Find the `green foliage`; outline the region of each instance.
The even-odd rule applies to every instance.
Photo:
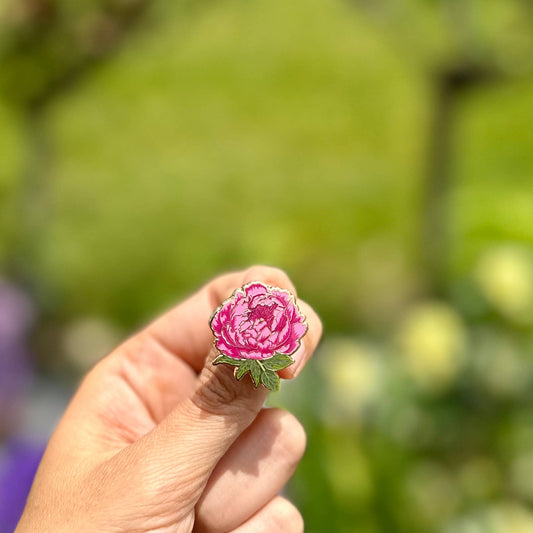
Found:
[[[261,382],[266,388],[272,391],[278,391],[280,386],[280,379],[277,373],[271,371],[265,370],[267,371],[262,371],[260,376]]]
[[[249,370],[250,372],[250,366],[248,363],[244,363],[244,361],[239,367],[236,376],[236,377],[239,381]]]
[[[213,364],[215,365],[223,363],[236,367],[236,377],[239,381],[245,374],[249,372],[255,386],[258,387],[261,382],[268,390],[275,391],[279,390],[280,380],[276,372],[285,368],[294,363],[294,360],[289,356],[282,354],[276,354],[270,358],[262,360],[246,359],[237,359],[221,354],[214,359]]]
[[[261,370],[260,366],[257,364],[250,364],[249,368],[251,377],[253,381],[255,386],[258,387],[261,380],[262,371]]]
[[[3,5],[0,21],[0,90],[7,99],[18,106],[27,107],[43,104],[76,81],[95,61],[104,57],[113,50],[142,15],[149,4],[149,0],[83,0],[75,2],[60,0],[12,0]]]
[[[274,356],[263,361],[264,366],[269,370],[275,371],[279,371],[291,365],[295,362],[293,358],[288,355],[282,354],[275,354]]]
[[[239,366],[242,362],[242,360],[231,357],[221,354],[214,359],[212,363],[213,365],[222,364],[228,364],[234,366]]]

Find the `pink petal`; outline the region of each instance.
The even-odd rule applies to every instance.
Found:
[[[236,291],[235,292],[232,298],[235,303],[237,303],[244,299],[245,298],[245,294],[243,290],[241,289],[240,289]]]
[[[307,326],[306,324],[301,322],[297,322],[297,323],[292,324],[291,333],[291,339],[294,338],[298,339],[298,340],[303,337],[307,330]]]
[[[291,341],[280,347],[276,348],[276,352],[282,354],[290,355],[291,354],[297,350],[300,344],[299,341]]]
[[[286,328],[289,322],[288,318],[287,318],[286,314],[282,314],[278,319],[274,319],[272,323],[272,331],[276,331],[280,333],[281,336],[285,333],[282,333]]]
[[[246,323],[246,318],[245,316],[241,314],[237,314],[233,313],[230,319],[229,324],[231,328],[237,331],[241,331],[241,326],[245,321]]]
[[[279,344],[285,344],[289,338],[290,337],[291,329],[290,324],[288,320],[285,320],[283,324],[280,324],[281,328],[277,330],[277,337],[276,342]]]
[[[240,325],[240,329],[243,333],[247,331],[247,330],[253,326],[252,322],[248,320],[246,320]]]
[[[273,290],[272,293],[275,298],[279,300],[280,304],[284,307],[287,307],[294,306],[293,298],[289,293],[282,291],[277,290]]]
[[[240,316],[244,314],[245,314],[248,309],[248,305],[245,299],[235,303],[234,307],[231,311],[231,315],[233,316],[237,315]]]
[[[267,288],[263,285],[260,283],[251,283],[251,284],[245,287],[245,292],[248,297],[253,297],[259,295],[266,294],[267,292]]]
[[[212,328],[215,333],[219,333],[222,327],[229,319],[231,309],[232,305],[232,302],[227,302],[224,306],[217,311],[212,320],[211,325]]]
[[[237,345],[240,346],[246,346],[247,342],[247,338],[238,331],[236,333]]]
[[[279,344],[279,332],[274,332],[269,336],[268,341],[269,342],[273,345]]]
[[[265,341],[270,336],[271,332],[268,327],[265,326],[260,333],[258,339],[261,342]]]
[[[236,339],[235,338],[235,334],[234,330],[232,330],[230,326],[227,322],[222,329],[220,337],[227,343],[232,345],[235,344]]]
[[[263,353],[268,353],[273,354],[277,351],[276,349],[276,345],[272,343],[267,340],[263,343],[260,344],[259,347]]]
[[[245,359],[262,359],[266,358],[264,354],[262,352],[255,350],[240,350],[240,356],[238,357]]]
[[[220,339],[216,341],[216,348],[223,354],[233,358],[239,359],[240,357],[240,353],[238,349],[234,347],[230,346],[225,343]]]
[[[289,354],[293,353],[298,348],[300,344],[300,340],[303,336],[307,330],[306,324],[300,322],[292,325],[292,326],[286,343],[276,349],[277,353]]]

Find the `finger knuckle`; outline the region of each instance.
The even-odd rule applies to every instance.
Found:
[[[255,280],[267,282],[277,286],[286,287],[292,287],[291,281],[287,273],[280,268],[266,265],[254,265],[245,271],[245,277],[246,281],[253,281]]]
[[[232,379],[230,368],[215,368],[207,367],[202,371],[201,383],[193,397],[196,403],[206,410],[211,411],[217,411],[233,403],[237,399],[238,395]]]
[[[221,365],[217,367],[205,367],[200,378],[200,384],[191,399],[194,404],[200,409],[211,414],[220,415],[226,415],[233,414],[241,416],[248,414],[257,414],[257,410],[254,402],[250,402],[251,391],[245,382],[234,380],[232,369]]]
[[[280,430],[278,440],[278,446],[288,462],[296,466],[304,455],[307,443],[307,438],[305,430],[301,423],[295,416],[288,412],[282,411],[280,415]]]

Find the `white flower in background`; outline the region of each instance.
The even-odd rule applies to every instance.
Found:
[[[516,503],[508,503],[493,508],[488,512],[487,523],[489,533],[533,533],[533,515],[530,510]]]
[[[326,340],[321,347],[321,355],[316,359],[328,385],[328,398],[325,416],[326,421],[333,422],[335,418],[348,416],[358,418],[366,407],[378,399],[381,391],[383,379],[383,370],[381,360],[375,348],[370,344],[347,337],[334,337]]]
[[[482,255],[475,271],[475,278],[484,296],[497,310],[510,319],[521,323],[530,321],[533,317],[533,259],[529,249],[519,245],[502,245],[489,250]]]
[[[73,322],[65,328],[62,338],[62,345],[64,353],[67,358],[75,367],[80,373],[84,373],[89,369],[101,358],[106,355],[111,351],[119,344],[121,337],[120,332],[108,322],[102,319],[95,317],[84,317]]]
[[[516,502],[506,502],[504,503],[498,503],[466,516],[461,517],[455,520],[445,528],[443,533],[533,533],[533,514],[530,510]]]
[[[434,392],[439,392],[451,385],[461,368],[463,363],[466,340],[466,332],[461,318],[455,310],[444,303],[428,302],[414,307],[407,315],[398,332],[398,341],[407,373],[424,389]]]
[[[444,529],[444,533],[489,533],[485,528],[483,524],[478,521],[474,518],[467,517],[469,518],[463,518],[456,520],[450,525]]]
[[[485,328],[477,330],[473,337],[472,364],[477,376],[487,389],[496,396],[516,396],[522,394],[526,389],[530,380],[530,371],[528,365],[521,356],[519,348],[513,338],[490,328]]]
[[[494,533],[533,533],[533,515],[530,510],[517,504],[504,506],[493,512],[491,517],[489,519],[489,523],[492,528]]]

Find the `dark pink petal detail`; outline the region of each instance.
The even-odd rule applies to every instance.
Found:
[[[263,285],[259,283],[253,283],[255,284],[251,284],[245,288],[245,292],[246,296],[251,297],[253,297],[259,295],[266,294],[267,292],[267,288]]]
[[[247,331],[247,330],[253,326],[252,322],[248,320],[246,320],[240,324],[240,330],[243,332]]]
[[[236,332],[237,342],[237,346],[242,347],[246,347],[247,345],[247,338],[238,331]]]
[[[284,308],[295,307],[294,304],[293,298],[287,292],[279,291],[274,290],[273,293],[276,299],[280,300],[281,304]]]
[[[232,329],[229,323],[222,329],[222,337],[229,345],[238,347],[242,347],[245,343],[243,338],[239,331]]]
[[[305,323],[299,322],[292,325],[292,329],[291,338],[296,339],[294,340],[299,340],[303,337],[307,330],[307,326]]]
[[[291,325],[287,319],[285,322],[284,320],[284,325],[280,328],[277,330],[278,336],[277,343],[280,344],[284,344],[290,336],[291,332]]]
[[[237,316],[241,316],[246,313],[247,309],[248,311],[248,306],[246,300],[241,300],[241,301],[235,304],[231,310],[230,313],[232,317]]]
[[[230,310],[232,306],[231,302],[226,303],[215,315],[211,323],[211,326],[215,333],[219,333],[223,325],[229,320],[229,316]]]
[[[278,346],[284,343],[284,338],[282,335],[280,341],[280,333],[282,332],[276,331],[276,332],[272,333],[269,339],[273,346]]]
[[[240,325],[245,322],[245,318],[241,315],[232,315],[230,320],[228,324],[230,328],[231,328],[236,331],[240,331]]]
[[[246,298],[244,291],[241,289],[237,291],[236,292],[233,298],[233,304],[239,303],[242,300]]]
[[[266,359],[265,354],[260,351],[254,350],[241,350],[240,353],[240,358],[247,359]]]
[[[241,358],[240,351],[236,348],[229,345],[228,345],[221,340],[217,340],[216,345],[217,349],[222,353],[230,357],[239,359]]]
[[[277,353],[290,355],[291,354],[299,347],[299,342],[295,341],[292,341],[276,349]]]
[[[266,327],[264,327],[261,331],[258,338],[258,341],[262,343],[264,341],[268,339],[271,334],[271,331]]]

